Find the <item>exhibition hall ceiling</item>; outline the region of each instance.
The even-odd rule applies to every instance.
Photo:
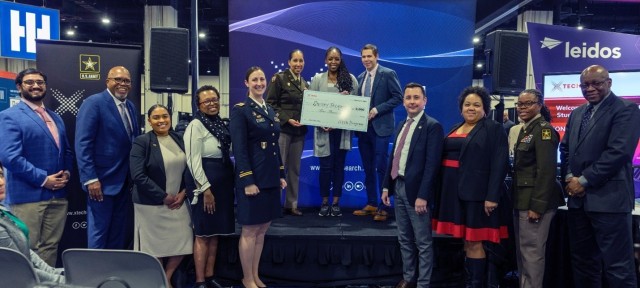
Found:
[[[60,10],[61,22],[61,39],[66,40],[136,45],[143,45],[144,4],[174,5],[178,11],[178,27],[189,28],[191,16],[191,1],[185,0],[16,0],[15,2]],[[515,30],[517,12],[525,10],[554,10],[554,24],[572,26],[582,25],[586,28],[640,35],[640,0],[526,0],[520,1],[498,0],[477,0],[476,23],[483,23],[515,7],[514,12],[504,16],[486,31],[482,31],[478,36],[482,38],[488,32],[498,29]],[[229,55],[228,41],[228,1],[212,0],[198,0],[198,20],[200,33],[204,33],[204,37],[199,40],[200,73],[217,75],[218,57]],[[482,47],[477,47],[476,57],[482,57]],[[72,28],[76,34],[70,36],[65,33]],[[103,17],[109,17],[110,23],[106,24],[102,22]]]

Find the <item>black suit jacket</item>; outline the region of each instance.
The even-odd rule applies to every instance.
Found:
[[[570,115],[560,147],[563,176],[572,173],[574,177],[584,176],[588,182],[585,197],[569,197],[568,208],[575,208],[583,207],[584,211],[618,213],[629,212],[634,208],[634,188],[632,170],[632,158],[640,133],[638,126],[640,122],[640,113],[637,104],[618,97],[613,92],[602,101],[601,105],[592,116],[586,131],[579,135],[580,125],[588,104],[583,105],[575,109]]]
[[[163,205],[163,200],[167,197],[166,188],[166,174],[162,155],[156,134],[152,130],[136,138],[133,144],[130,155],[130,166],[131,176],[134,183],[133,192],[133,202],[138,204],[153,205]],[[170,131],[169,135],[184,152],[184,144],[182,139],[175,131]],[[189,170],[185,168],[183,174],[183,178],[180,189],[185,188],[185,181]]]
[[[468,201],[485,201],[498,202],[504,189],[504,180],[507,172],[508,162],[508,141],[502,125],[488,118],[484,118],[478,122],[466,138],[460,153],[458,173],[458,194],[461,200]],[[453,132],[460,127],[463,123],[458,123],[449,133]]]
[[[404,170],[405,189],[410,206],[414,206],[416,198],[427,200],[429,204],[433,203],[434,191],[441,160],[443,139],[443,129],[441,125],[438,121],[424,113],[417,122],[410,142],[409,151]],[[395,193],[395,180],[392,180],[390,173],[394,157],[392,152],[389,159],[388,172],[383,183],[383,189],[388,189],[390,197]],[[392,151],[396,151],[396,143],[400,133],[406,121],[406,120],[398,125],[395,132],[394,143]]]

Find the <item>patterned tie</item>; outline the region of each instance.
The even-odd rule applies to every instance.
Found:
[[[131,140],[132,138],[132,128],[127,116],[125,102],[123,102],[119,104],[120,108],[119,111],[120,109],[121,118],[124,124],[127,134]]]
[[[364,96],[366,97],[370,97],[371,91],[371,74],[367,73],[366,78],[364,89]]]
[[[391,173],[392,179],[394,180],[398,177],[399,173],[399,164],[402,150],[405,144],[405,141],[409,131],[411,125],[414,120],[410,117],[406,122],[403,132],[398,143],[394,152]]]
[[[57,147],[60,147],[59,140],[59,136],[57,132],[56,134],[56,130],[54,124],[51,120],[48,120],[46,115],[45,113],[45,109],[41,107],[37,107],[35,111],[39,114],[40,118],[44,121],[48,128],[56,143]]]
[[[586,130],[589,124],[589,121],[592,115],[593,105],[588,105],[586,110],[583,116],[580,127],[579,136],[580,137],[582,137],[583,133],[586,133]]]

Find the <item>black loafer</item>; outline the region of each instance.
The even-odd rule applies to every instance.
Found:
[[[205,282],[208,288],[223,288],[222,284],[221,286],[217,281],[216,282],[213,276],[209,277],[207,277],[205,278]]]

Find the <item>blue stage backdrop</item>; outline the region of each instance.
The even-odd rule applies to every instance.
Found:
[[[460,120],[456,99],[461,90],[471,83],[473,52],[471,40],[474,32],[475,1],[470,0],[394,1],[292,1],[233,0],[229,2],[230,36],[230,105],[243,101],[247,93],[244,83],[245,71],[252,66],[263,67],[268,80],[276,72],[287,69],[288,53],[294,49],[302,49],[305,57],[305,67],[301,75],[308,81],[317,73],[326,71],[324,60],[325,49],[334,44],[343,51],[343,59],[351,73],[357,76],[365,70],[360,60],[360,49],[367,43],[376,44],[379,50],[379,63],[396,70],[402,87],[409,82],[417,82],[426,86],[428,96],[427,113],[440,121],[447,129]],[[347,207],[360,207],[366,202],[364,175],[357,147],[357,141],[353,141],[355,146],[348,154],[345,169],[345,181],[341,205]],[[311,129],[306,138],[301,168],[299,206],[304,207],[319,206],[320,198],[318,190],[318,162],[312,152],[312,134]],[[406,115],[404,108],[400,105],[396,110],[396,121],[402,120]]]

